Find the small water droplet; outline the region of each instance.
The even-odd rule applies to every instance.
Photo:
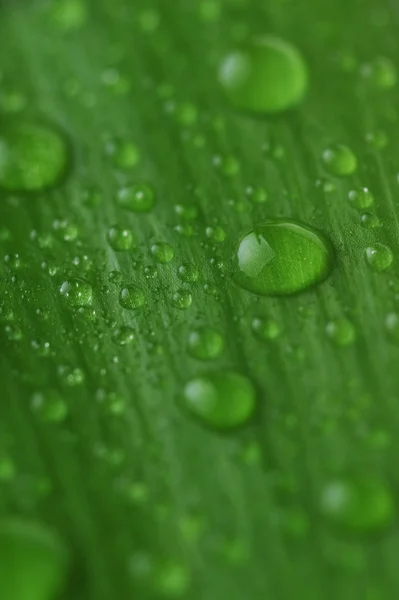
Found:
[[[124,170],[129,170],[133,168],[138,164],[140,157],[140,153],[138,148],[133,142],[127,141],[123,141],[125,142],[120,142],[115,145],[112,155],[113,164],[118,168]]]
[[[294,221],[284,220],[275,220],[263,223],[253,228],[236,242],[232,260],[232,275],[235,282],[248,291],[261,295],[289,295],[300,291],[325,280],[332,270],[334,263],[334,254],[330,242],[322,233],[315,229]]]
[[[114,329],[112,337],[114,342],[120,346],[124,346],[132,343],[135,339],[135,332],[131,327],[127,326],[121,326]]]
[[[196,206],[194,205],[188,205],[178,204],[174,206],[174,209],[175,213],[179,218],[187,220],[195,220],[198,216],[198,210]]]
[[[268,194],[267,190],[261,187],[248,186],[245,191],[247,198],[251,200],[253,203],[258,204],[264,204],[268,199]]]
[[[338,346],[346,346],[350,345],[355,341],[356,335],[356,331],[352,323],[348,319],[342,318],[329,322],[326,327],[326,332],[329,338]]]
[[[116,251],[125,251],[131,249],[133,242],[133,236],[131,230],[115,225],[109,229],[107,233],[107,240],[112,249]]]
[[[49,15],[53,24],[64,30],[73,30],[78,29],[86,23],[87,15],[87,7],[83,0],[57,0],[57,2],[50,5]]]
[[[389,140],[387,135],[385,131],[379,130],[371,131],[366,134],[365,139],[367,144],[372,147],[376,149],[384,149],[388,144]]]
[[[146,297],[143,290],[133,285],[127,285],[121,289],[119,297],[119,302],[122,307],[126,309],[131,310],[138,309],[144,306],[146,302]]]
[[[223,90],[229,100],[236,108],[257,113],[276,113],[291,108],[299,103],[303,98],[307,88],[308,80],[307,67],[299,51],[292,44],[273,36],[258,36],[228,53],[222,60],[219,70],[219,80]]]
[[[254,387],[248,378],[234,371],[220,371],[197,377],[188,382],[184,389],[184,405],[191,413],[207,424],[219,429],[231,429],[243,424],[253,415],[256,403],[256,393]]]
[[[257,317],[252,320],[252,330],[257,337],[262,340],[270,340],[278,338],[281,335],[282,331],[281,325],[276,321],[272,319],[266,319]]]
[[[360,187],[350,191],[348,195],[349,200],[351,201],[356,208],[361,210],[369,208],[374,204],[374,197],[368,188],[364,187]]]
[[[194,265],[190,263],[183,263],[178,270],[178,278],[187,283],[194,283],[198,281],[200,273],[198,268]]]
[[[377,88],[385,89],[389,89],[395,86],[397,82],[397,72],[394,63],[389,59],[385,57],[377,57],[376,59],[362,66],[361,71],[362,76]]]
[[[348,146],[341,144],[337,144],[324,150],[322,156],[323,162],[326,169],[332,174],[339,177],[349,176],[355,172],[357,167],[357,158]]]
[[[229,177],[233,177],[239,173],[240,169],[240,164],[237,158],[231,155],[222,156],[220,155],[216,155],[212,157],[212,162],[215,168],[219,170],[224,176]]]
[[[378,273],[381,273],[387,270],[393,263],[394,257],[392,251],[389,247],[381,243],[377,243],[372,246],[368,247],[365,252],[366,260],[371,270]]]
[[[11,192],[35,192],[44,190],[57,184],[62,178],[66,170],[69,160],[69,153],[65,139],[59,132],[49,126],[33,122],[16,122],[11,121],[6,124],[3,122],[0,134],[0,187]]]
[[[190,332],[188,339],[188,346],[187,344],[188,351],[193,357],[202,360],[207,360],[217,358],[222,352],[224,348],[224,340],[221,334],[211,327],[201,327]]]
[[[159,565],[156,571],[154,579],[155,586],[158,593],[167,598],[179,598],[186,595],[190,587],[191,581],[190,573],[186,565],[169,559],[168,561],[163,564]]]
[[[388,334],[393,341],[399,342],[399,314],[392,312],[386,316],[385,322],[385,326]]]
[[[188,290],[184,289],[179,289],[174,293],[172,298],[173,304],[176,308],[178,308],[182,310],[187,309],[191,306],[192,302],[192,295]]]
[[[161,20],[160,14],[156,9],[149,8],[142,11],[139,15],[139,24],[142,30],[147,33],[152,33],[157,30],[160,24]]]
[[[168,243],[164,242],[157,242],[151,246],[151,253],[157,262],[164,264],[166,264],[172,261],[174,257],[174,250]]]
[[[120,206],[133,212],[140,213],[145,213],[151,211],[155,203],[156,197],[154,188],[148,184],[142,183],[138,184],[122,187],[117,194],[117,199]]]
[[[226,238],[226,234],[223,228],[222,227],[217,225],[218,226],[211,227],[207,227],[205,231],[207,237],[211,240],[216,243],[223,243]]]
[[[366,228],[369,229],[373,229],[377,228],[381,226],[381,223],[378,216],[377,215],[373,213],[366,212],[361,215],[361,225]]]
[[[368,531],[381,528],[389,523],[393,518],[395,511],[393,498],[391,493],[383,481],[372,478],[355,478],[350,480],[342,479],[334,480],[325,485],[321,493],[320,506],[322,513],[333,522],[355,531]]]
[[[62,297],[70,307],[76,308],[88,306],[92,303],[93,295],[92,286],[86,280],[79,278],[72,278],[63,282],[59,290]]]

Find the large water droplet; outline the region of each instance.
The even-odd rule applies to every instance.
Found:
[[[223,371],[212,373],[194,378],[186,384],[183,395],[186,408],[194,415],[207,424],[219,429],[230,429],[243,424],[253,415],[256,403],[256,393],[253,385],[248,378],[234,371]]]
[[[133,236],[131,230],[124,228],[115,225],[108,230],[107,235],[107,239],[110,246],[116,251],[123,251],[128,250],[132,247],[133,241]]]
[[[151,246],[151,253],[157,262],[164,264],[166,264],[172,261],[174,257],[174,250],[168,243],[164,242],[157,242]]]
[[[72,278],[63,282],[60,288],[60,293],[70,307],[76,308],[88,306],[92,303],[93,292],[91,284],[82,278]]]
[[[374,203],[374,197],[368,188],[364,187],[360,187],[350,191],[348,195],[349,200],[351,201],[356,208],[361,209],[366,209],[371,207]]]
[[[238,109],[247,110],[258,113],[276,113],[297,105],[302,99],[306,91],[308,78],[306,65],[299,51],[291,44],[273,36],[259,36],[230,52],[222,60],[219,71],[219,80],[224,91],[231,103]]]
[[[51,600],[61,592],[67,565],[67,551],[59,537],[43,525],[31,521],[9,517],[0,523],[0,583],[1,597],[8,600]]]
[[[330,242],[322,233],[317,230],[294,221],[284,220],[276,220],[263,223],[255,227],[237,240],[232,259],[232,275],[235,282],[245,289],[255,294],[276,296],[293,294],[323,281],[330,273],[334,264],[334,253]]]
[[[32,122],[2,123],[0,130],[0,187],[12,192],[33,192],[43,190],[57,184],[64,175],[68,162],[68,150],[66,142],[62,135],[54,129],[46,125]]]
[[[329,482],[322,491],[320,501],[321,511],[332,521],[349,529],[360,531],[367,531],[380,528],[390,522],[395,512],[392,494],[385,484],[377,479],[368,478],[350,480],[340,479]]]

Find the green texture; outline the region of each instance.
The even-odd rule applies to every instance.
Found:
[[[62,594],[43,591],[41,600],[225,600],[381,600],[398,598],[399,382],[399,123],[398,118],[399,10],[390,0],[86,0],[4,0],[0,2],[0,383],[0,514],[2,522],[27,521],[57,536],[71,556]],[[323,234],[335,251],[335,267],[323,282],[282,298],[255,294],[234,282],[231,258],[242,234],[272,220],[296,221]],[[276,114],[269,115],[268,91],[253,95],[263,106],[234,103],[219,80],[219,68],[228,53],[267,36],[278,38],[300,53],[308,76],[305,95],[288,93]],[[204,378],[213,382],[218,373],[237,373],[245,379],[255,408],[251,418],[224,432],[186,409],[183,396],[188,382]],[[19,562],[18,578],[34,588],[42,568],[30,558]],[[19,132],[28,123],[52,132],[44,145]],[[159,241],[173,249],[173,260],[159,263]],[[12,586],[9,570],[0,559],[1,576]],[[346,502],[331,504],[334,488]],[[16,588],[4,600],[22,600]],[[232,384],[228,392],[233,399],[240,388]]]

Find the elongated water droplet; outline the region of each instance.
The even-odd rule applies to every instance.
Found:
[[[253,415],[256,403],[256,393],[253,385],[248,378],[234,371],[220,371],[197,377],[188,382],[185,387],[183,395],[186,408],[194,415],[199,418],[205,423],[219,429],[230,429],[243,424]]]
[[[377,57],[376,59],[362,66],[361,72],[364,78],[377,88],[388,89],[393,88],[397,82],[397,72],[394,63],[389,58],[383,57]]]
[[[278,338],[282,332],[282,328],[280,324],[276,321],[272,319],[266,319],[257,317],[252,320],[252,330],[257,337],[262,340],[270,340]]]
[[[63,136],[57,131],[49,126],[33,122],[11,122],[6,124],[2,123],[0,129],[0,187],[10,192],[32,192],[41,191],[57,184],[62,178],[66,170],[69,160],[67,144]]]
[[[151,211],[155,203],[156,198],[155,191],[149,184],[142,183],[128,186],[126,186],[120,189],[117,194],[117,199],[120,206],[133,212],[140,213],[145,213]]]
[[[298,292],[323,281],[330,273],[334,264],[334,253],[330,242],[322,233],[317,230],[294,221],[284,220],[275,220],[259,224],[237,240],[232,259],[232,275],[235,282],[245,289],[253,293],[268,296],[288,295]]]
[[[324,150],[322,157],[325,167],[330,173],[338,177],[343,177],[351,175],[356,171],[357,165],[357,159],[353,152],[349,147],[342,144],[337,144]]]
[[[221,62],[219,73],[219,80],[223,90],[231,103],[238,109],[247,110],[257,113],[275,113],[283,111],[296,105],[303,99],[307,88],[308,78],[306,65],[299,51],[292,44],[273,36],[260,36],[253,39],[228,53]]]
[[[70,307],[76,308],[88,306],[92,303],[93,293],[92,287],[88,281],[80,278],[72,278],[63,282],[60,288],[60,293]]]
[[[213,359],[219,356],[223,350],[224,346],[224,340],[220,333],[214,329],[209,327],[202,327],[190,332],[188,339],[188,352],[194,357],[201,360],[206,360]]]
[[[10,517],[0,522],[0,583],[1,597],[8,600],[52,600],[61,592],[65,577],[68,559],[66,548],[56,533],[48,529],[44,525],[28,520]]]
[[[320,501],[321,510],[324,515],[337,524],[356,531],[368,531],[381,528],[392,520],[395,510],[393,498],[391,492],[383,482],[373,478],[356,478],[351,480],[341,479],[333,480],[326,485],[322,491]]]

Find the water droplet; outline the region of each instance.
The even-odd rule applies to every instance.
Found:
[[[188,290],[184,289],[178,289],[173,295],[173,304],[176,308],[183,309],[181,310],[187,309],[191,306],[192,302],[192,296],[190,292]]]
[[[207,227],[205,231],[207,237],[214,242],[218,243],[222,243],[225,239],[226,238],[226,234],[223,228],[222,227],[217,225],[218,226],[211,227]]]
[[[348,195],[349,200],[351,201],[356,208],[361,209],[366,209],[371,207],[374,203],[374,197],[368,188],[364,187],[360,187],[355,190],[351,190]]]
[[[193,357],[202,360],[207,360],[216,358],[221,354],[224,348],[224,340],[220,333],[214,329],[209,327],[201,327],[190,332],[188,339],[188,351]]]
[[[219,0],[201,0],[198,7],[199,13],[200,18],[204,21],[210,22],[217,21],[221,13],[221,6]]]
[[[116,328],[113,332],[113,339],[116,344],[123,346],[130,344],[135,340],[135,333],[133,329],[128,326],[123,326]]]
[[[133,143],[128,141],[117,143],[114,149],[113,156],[113,162],[116,167],[120,169],[124,169],[128,170],[134,168],[138,164],[140,157],[140,153],[138,147]]]
[[[161,19],[159,12],[157,10],[149,8],[142,11],[139,15],[139,22],[141,29],[147,33],[152,33],[158,29]]]
[[[251,381],[246,377],[234,371],[220,371],[197,377],[188,382],[184,389],[184,405],[192,414],[199,418],[205,423],[214,427],[227,430],[243,424],[253,415],[256,403],[256,393]]]
[[[156,197],[154,188],[148,184],[140,183],[142,184],[137,184],[123,187],[118,191],[117,196],[118,202],[120,206],[133,212],[140,213],[145,213],[151,211],[155,203]]]
[[[157,269],[155,266],[149,265],[144,267],[143,272],[146,279],[153,279],[157,277],[158,273]]]
[[[357,167],[357,158],[348,146],[341,144],[337,144],[330,147],[323,151],[322,158],[326,169],[332,174],[339,177],[349,176],[355,172]]]
[[[187,283],[194,283],[198,281],[200,275],[199,270],[195,265],[188,263],[183,263],[178,270],[178,278]]]
[[[158,242],[153,244],[151,248],[151,253],[157,262],[164,264],[168,263],[172,261],[174,257],[174,250],[168,243],[164,242]]]
[[[92,303],[93,295],[92,286],[86,280],[79,278],[72,278],[63,282],[60,288],[60,293],[63,298],[70,307],[76,308],[88,306]]]
[[[387,331],[389,335],[393,341],[399,342],[399,315],[396,313],[392,312],[387,315],[385,321],[385,326]]]
[[[392,265],[394,258],[392,251],[389,247],[381,243],[377,243],[372,246],[367,248],[365,252],[367,262],[370,268],[375,272],[380,273],[385,271]]]
[[[7,124],[3,123],[0,134],[0,187],[10,192],[30,192],[41,191],[55,185],[62,179],[68,164],[68,150],[67,145],[62,135],[54,129],[46,125],[32,122],[23,122],[15,123],[11,121]]]
[[[272,319],[266,319],[257,317],[252,320],[252,330],[257,337],[262,340],[270,340],[278,338],[282,332],[281,325],[276,321]]]
[[[261,187],[258,187],[248,186],[245,191],[246,195],[253,203],[258,204],[264,204],[268,199],[268,194],[267,190]]]
[[[0,587],[3,599],[24,600],[50,600],[59,595],[63,588],[68,560],[68,554],[64,545],[58,535],[40,523],[16,517],[8,517],[0,522]]]
[[[191,579],[190,573],[186,565],[182,563],[169,560],[157,568],[155,575],[155,585],[158,593],[167,598],[179,598],[185,595],[188,591],[190,587]]]
[[[52,4],[50,8],[50,16],[53,23],[57,26],[65,30],[79,29],[84,24],[87,18],[87,8],[83,0],[57,0],[57,2]]]
[[[233,278],[241,287],[253,293],[263,295],[288,295],[298,292],[323,281],[330,273],[334,264],[334,255],[333,250],[327,238],[317,230],[294,221],[284,220],[275,220],[266,222],[253,228],[236,242],[232,260]]]
[[[185,127],[193,126],[196,122],[198,117],[198,110],[193,104],[189,103],[183,103],[177,107],[176,112],[176,118],[179,124]]]
[[[378,216],[376,214],[367,212],[361,215],[361,224],[368,229],[373,229],[377,228],[381,226],[381,223]]]
[[[212,157],[212,162],[215,168],[217,168],[221,173],[227,177],[233,177],[239,173],[240,169],[240,164],[237,158],[231,155],[224,156],[216,155]]]
[[[174,206],[174,209],[175,213],[179,218],[187,220],[195,220],[198,216],[198,210],[196,206],[194,205],[188,205],[178,204]]]
[[[146,297],[143,291],[139,288],[133,285],[127,285],[120,291],[119,300],[121,306],[126,309],[131,310],[138,309],[144,306],[146,302]]]
[[[301,101],[307,89],[308,78],[306,65],[299,51],[292,44],[273,36],[261,36],[254,39],[228,53],[221,62],[219,73],[219,80],[224,91],[230,102],[238,109],[247,110],[258,113],[276,113],[293,107]]]
[[[64,420],[68,414],[68,406],[61,396],[54,391],[44,393],[38,392],[33,395],[31,401],[31,407],[33,412],[39,416],[41,420],[48,422],[60,422]]]
[[[380,130],[368,132],[365,137],[366,142],[372,147],[376,149],[381,149],[385,148],[388,144],[389,140],[386,132]]]
[[[342,318],[329,322],[326,327],[326,332],[329,338],[338,346],[346,346],[351,345],[354,341],[356,337],[356,331],[353,325],[348,319]]]
[[[337,524],[356,531],[368,531],[381,528],[392,520],[395,510],[392,494],[383,482],[372,478],[350,480],[342,479],[333,480],[326,485],[322,491],[320,501],[321,512],[329,519]]]
[[[108,230],[107,235],[107,239],[110,246],[116,251],[123,251],[131,249],[133,242],[133,236],[131,230],[124,228],[115,225]]]
[[[385,57],[379,57],[368,63],[362,66],[361,71],[362,76],[376,87],[383,89],[389,89],[395,86],[397,81],[397,74],[395,65],[391,60]]]

